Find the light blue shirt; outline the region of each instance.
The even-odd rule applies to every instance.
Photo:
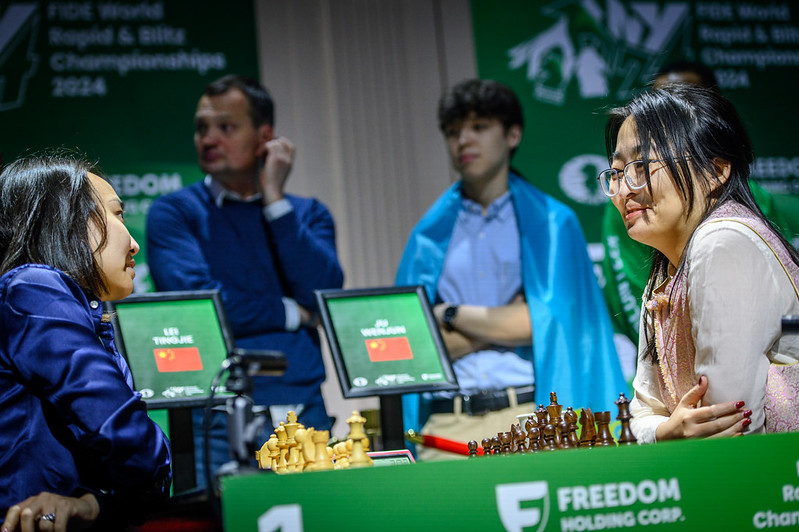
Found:
[[[446,302],[494,307],[508,304],[514,297],[522,292],[520,237],[510,193],[506,192],[489,205],[484,215],[482,206],[468,198],[462,198],[462,207],[456,220],[437,290],[442,300]],[[456,360],[453,365],[462,393],[470,394],[483,390],[494,390],[531,385],[534,379],[532,362],[523,359],[510,348],[498,346],[494,349],[477,351]]]

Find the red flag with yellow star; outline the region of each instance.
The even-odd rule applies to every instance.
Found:
[[[158,372],[193,371],[203,370],[203,366],[198,347],[186,347],[184,348],[160,348],[154,349],[154,353]]]
[[[365,342],[370,360],[373,362],[412,359],[413,357],[408,338],[404,337],[396,337],[376,339],[367,339]]]

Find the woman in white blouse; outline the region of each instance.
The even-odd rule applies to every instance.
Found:
[[[611,111],[606,130],[606,141],[611,167],[598,176],[602,187],[620,212],[630,237],[653,248],[653,263],[644,300],[631,427],[640,443],[690,437],[735,436],[748,433],[799,430],[799,337],[781,334],[781,316],[799,313],[799,254],[760,212],[748,188],[749,166],[753,159],[751,142],[733,105],[719,94],[690,84],[674,84],[640,95],[627,105]]]

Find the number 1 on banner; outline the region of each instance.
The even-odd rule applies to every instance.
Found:
[[[303,527],[301,506],[296,503],[291,505],[281,505],[275,506],[259,517],[257,522],[258,532],[274,532],[278,531],[287,532],[303,532]]]

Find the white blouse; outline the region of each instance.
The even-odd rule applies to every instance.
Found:
[[[744,430],[748,433],[764,433],[765,417],[764,412],[766,381],[770,362],[793,364],[799,361],[799,335],[782,335],[781,330],[782,315],[799,314],[799,299],[788,275],[768,245],[753,231],[743,224],[730,221],[718,221],[698,228],[688,248],[687,298],[692,320],[692,333],[695,346],[695,372],[697,378],[704,373],[708,378],[708,389],[701,404],[707,405],[742,400],[752,412],[752,423]],[[656,427],[668,419],[669,413],[661,398],[657,365],[641,358],[646,343],[643,323],[646,314],[642,311],[637,372],[633,384],[635,392],[630,409],[634,417],[630,427],[640,443],[654,443]]]

